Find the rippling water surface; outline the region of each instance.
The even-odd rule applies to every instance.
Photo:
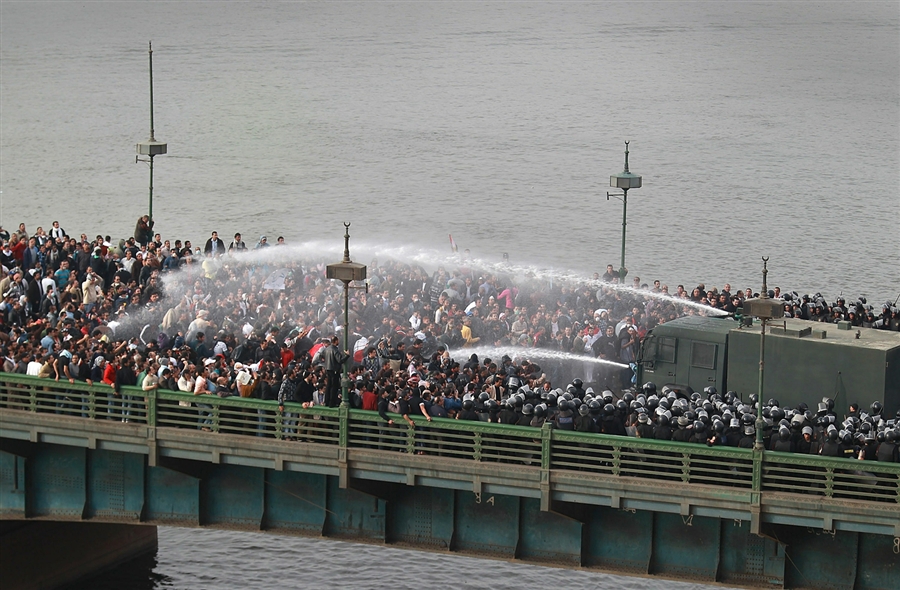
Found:
[[[200,530],[160,527],[159,532],[159,550],[157,556],[146,556],[68,590],[110,590],[127,587],[134,590],[162,588],[218,588],[230,590],[268,590],[274,587],[330,590],[336,588],[354,588],[380,590],[418,590],[424,588],[462,588],[474,590],[517,590],[548,587],[576,590],[662,588],[675,590],[712,589],[707,585],[620,576],[588,571],[535,566],[514,562],[477,559],[460,555],[403,550],[384,546],[350,543],[331,540],[212,530]]]
[[[622,203],[606,199],[608,176],[622,170],[624,139],[631,140],[631,169],[645,179],[629,198],[627,266],[645,281],[759,288],[760,255],[770,256],[770,284],[828,295],[865,293],[877,304],[900,292],[900,186],[900,4],[879,2],[448,3],[0,2],[0,224],[48,227],[55,218],[72,233],[128,235],[147,206],[148,168],[134,163],[134,144],[148,137],[147,41],[153,39],[157,136],[170,148],[156,163],[154,214],[163,236],[203,241],[213,228],[223,235],[284,235],[290,244],[327,238],[340,244],[342,221],[353,221],[354,258],[370,260],[365,244],[387,243],[448,252],[447,233],[478,257],[495,261],[506,251],[513,262],[590,273],[619,261]],[[162,529],[158,564],[118,587],[146,584],[181,588],[302,586],[412,588],[425,586],[610,588],[648,585],[648,581],[342,543],[220,532]],[[418,568],[418,579],[406,578],[407,568]]]

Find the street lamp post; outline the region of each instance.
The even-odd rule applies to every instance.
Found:
[[[614,188],[618,188],[623,190],[622,198],[623,204],[622,238],[621,253],[621,259],[619,273],[619,281],[623,282],[627,272],[625,265],[625,256],[627,212],[627,194],[629,189],[642,187],[642,176],[630,173],[628,160],[629,154],[628,146],[630,142],[626,140],[625,161],[624,170],[622,173],[610,176],[610,186]],[[611,197],[620,197],[618,195],[607,192],[607,201]]]
[[[156,140],[154,134],[153,97],[152,48],[152,42],[149,43],[149,64],[150,86],[150,136],[148,140],[137,144],[136,149],[137,153],[135,161],[149,162],[150,172],[149,195],[149,217],[152,222],[153,216],[153,181],[154,159],[155,155],[167,154],[167,144]],[[149,156],[149,160],[140,158],[140,156]]]
[[[746,300],[743,304],[742,314],[746,317],[756,317],[760,319],[761,326],[757,408],[756,435],[754,450],[759,451],[764,450],[763,439],[763,431],[765,424],[762,415],[764,384],[764,364],[766,324],[769,320],[777,318],[784,317],[784,301],[780,299],[769,298],[766,278],[768,257],[761,257],[764,263],[762,288],[759,297]]]
[[[343,306],[344,310],[343,339],[343,347],[349,354],[349,298],[350,282],[355,281],[362,281],[366,279],[367,271],[366,265],[352,262],[349,253],[349,228],[352,223],[344,223],[345,231],[344,239],[345,245],[343,258],[341,262],[327,265],[326,270],[326,278],[340,280],[343,284]],[[344,362],[342,370],[341,388],[342,392],[342,405],[349,405],[349,390],[348,363]]]

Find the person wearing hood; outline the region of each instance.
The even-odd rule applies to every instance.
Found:
[[[258,242],[255,247],[254,249],[259,249],[266,248],[270,246],[267,241],[267,236],[265,235],[261,235]]]

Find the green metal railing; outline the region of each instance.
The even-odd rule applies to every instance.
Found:
[[[283,413],[274,401],[192,394],[160,390],[147,392],[135,387],[123,387],[120,395],[107,385],[86,385],[0,372],[0,408],[94,420],[120,421],[157,427],[194,429],[206,432],[302,441],[330,445],[489,463],[499,463],[677,483],[721,486],[753,492],[774,492],[900,504],[900,465],[731,448],[554,430],[435,418],[431,423],[419,417],[411,427],[396,415],[393,426],[384,422],[376,412],[322,407],[304,408],[299,404],[287,402]]]

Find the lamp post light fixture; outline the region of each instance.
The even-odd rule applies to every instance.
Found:
[[[341,262],[330,264],[326,266],[326,278],[340,280],[343,284],[343,306],[344,312],[343,335],[343,348],[350,353],[349,346],[349,290],[353,288],[368,289],[367,283],[364,287],[350,287],[350,283],[354,281],[365,281],[367,274],[367,268],[365,264],[351,262],[349,251],[349,229],[351,223],[344,222],[345,233],[344,237],[345,243],[343,258]],[[342,406],[349,406],[349,391],[348,362],[343,363],[341,384],[342,398]]]
[[[135,160],[135,164],[139,161],[145,162],[149,162],[150,173],[149,194],[149,217],[152,222],[153,216],[153,180],[154,158],[157,155],[167,154],[167,144],[156,140],[154,134],[153,97],[152,50],[152,41],[149,44],[149,65],[150,87],[150,136],[147,141],[138,143],[136,147],[137,154]],[[141,159],[140,156],[149,156],[149,159]]]
[[[642,184],[642,176],[630,173],[628,160],[629,154],[628,146],[630,142],[626,141],[624,172],[610,176],[610,187],[622,189],[623,212],[622,233],[621,258],[619,273],[619,280],[622,284],[627,273],[625,265],[626,228],[627,210],[627,198],[628,190],[634,188],[641,188]],[[607,201],[611,197],[619,197],[620,195],[607,192]]]
[[[760,319],[761,325],[758,388],[756,431],[756,437],[754,451],[764,451],[763,438],[763,431],[765,424],[762,415],[762,411],[764,384],[764,363],[766,324],[769,320],[784,317],[784,301],[781,299],[769,298],[766,278],[768,257],[761,257],[764,264],[763,271],[763,284],[759,297],[746,300],[743,304],[743,316],[748,317],[756,317]]]

